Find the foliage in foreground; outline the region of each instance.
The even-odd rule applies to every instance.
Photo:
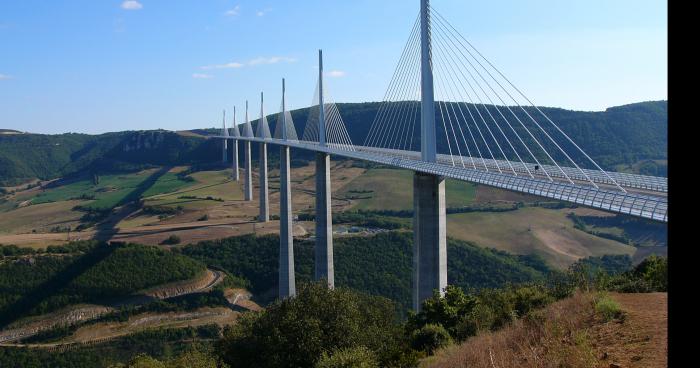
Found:
[[[346,349],[364,347],[376,355],[379,363],[383,366],[391,366],[403,358],[402,350],[405,346],[398,323],[395,319],[394,307],[388,299],[364,295],[344,288],[329,290],[323,283],[313,283],[300,286],[296,297],[277,302],[262,312],[245,314],[239,320],[237,324],[225,330],[223,339],[216,345],[224,361],[234,367],[313,367],[325,353]]]

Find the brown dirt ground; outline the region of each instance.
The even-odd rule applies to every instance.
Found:
[[[626,294],[614,293],[609,295],[619,303],[627,315],[622,323],[610,322],[593,326],[589,332],[599,359],[598,367],[610,367],[612,362],[622,367],[650,368],[655,367],[666,367],[668,359],[668,293],[652,293]]]
[[[534,312],[536,318],[523,318],[497,331],[483,333],[460,344],[451,346],[422,361],[420,366],[436,368],[468,367],[473,368],[530,367],[534,368],[555,367],[597,367],[646,368],[667,367],[668,362],[667,305],[667,293],[609,294],[625,312],[625,319],[606,322],[594,314],[594,295],[578,293],[574,296],[557,302],[539,311]]]

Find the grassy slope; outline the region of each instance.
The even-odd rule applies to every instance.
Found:
[[[372,210],[412,210],[412,171],[389,169],[371,169],[339,190],[341,197],[350,198],[354,197],[358,198],[353,209]],[[475,186],[469,183],[452,180],[446,180],[447,207],[454,207],[465,206],[471,203],[475,194]]]
[[[529,207],[515,211],[498,213],[494,212],[479,212],[448,215],[448,236],[480,245],[507,251],[516,254],[538,254],[554,266],[562,268],[566,267],[581,257],[598,256],[605,254],[634,254],[635,248],[616,241],[602,238],[574,229],[572,221],[565,216],[570,210],[553,210],[541,208]],[[369,209],[412,210],[412,175],[411,171],[388,169],[372,169],[340,190],[345,197],[367,198],[357,200],[353,209]],[[493,194],[494,190],[505,193],[492,188],[448,180],[446,187],[447,207],[455,207],[473,204],[479,196],[480,191],[488,192],[489,200],[500,197]],[[361,192],[369,190],[373,191],[369,193]]]
[[[634,254],[635,248],[613,240],[601,238],[573,228],[573,222],[566,217],[566,213],[572,210],[554,210],[532,207],[527,207],[515,211],[500,213],[476,213],[454,214],[448,216],[448,235],[456,238],[473,242],[482,246],[495,248],[518,254],[527,254],[534,253],[540,255],[552,265],[558,267],[566,267],[579,258],[609,254]]]
[[[230,180],[231,170],[225,170],[221,171],[209,171],[197,172],[190,176],[196,180],[191,185],[170,193],[163,195],[156,195],[146,199],[146,205],[153,205],[174,207],[181,206],[186,209],[199,209],[206,208],[217,202],[205,199],[208,197],[219,198],[226,200],[239,200],[243,198],[243,193],[240,186]],[[198,197],[188,199],[182,198],[183,196],[192,197]]]
[[[132,174],[106,175],[100,177],[99,184],[95,185],[88,178],[62,186],[44,191],[32,199],[33,204],[61,201],[79,197],[84,194],[94,196],[95,200],[83,206],[98,209],[105,209],[112,208],[119,204],[131,199],[130,196],[142,186],[147,186],[141,196],[145,197],[175,191],[191,184],[178,178],[174,172],[168,172],[158,177],[158,170],[146,170]],[[154,179],[156,181],[150,185],[148,181]]]
[[[499,331],[485,333],[470,339],[463,343],[440,351],[434,356],[424,360],[420,366],[434,368],[464,366],[479,368],[506,367],[609,367],[664,367],[668,366],[667,293],[641,293],[637,294],[611,294],[612,298],[619,303],[626,316],[623,322],[614,321],[606,322],[594,314],[593,296],[589,294],[578,294],[573,297],[559,301],[533,314],[537,317],[521,319]]]

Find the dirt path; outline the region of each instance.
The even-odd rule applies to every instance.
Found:
[[[641,293],[639,294],[611,294],[612,298],[618,302],[627,315],[623,323],[607,323],[593,326],[590,333],[591,338],[595,343],[595,347],[600,361],[598,367],[607,367],[617,364],[621,367],[636,367],[640,368],[653,367],[667,367],[668,355],[668,324],[667,293]]]

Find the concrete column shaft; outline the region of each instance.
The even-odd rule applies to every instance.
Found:
[[[244,164],[245,174],[244,193],[244,197],[246,201],[252,201],[253,199],[252,169],[251,154],[251,145],[250,141],[244,141]]]
[[[438,289],[442,295],[447,285],[446,220],[445,193],[445,182],[443,177],[420,173],[414,173],[414,218],[413,222],[414,230],[413,265],[413,307],[415,311],[420,311],[422,302],[432,296],[434,290]]]
[[[282,299],[296,295],[295,282],[294,257],[293,244],[293,218],[291,194],[290,148],[287,146],[281,146],[280,151],[280,238],[279,261],[279,298]]]
[[[239,170],[239,166],[238,149],[239,149],[238,140],[234,139],[232,143],[232,178],[235,182],[240,180]]]
[[[316,156],[316,211],[315,218],[316,232],[315,255],[315,280],[326,279],[330,288],[334,287],[333,239],[332,234],[331,188],[330,171],[330,157],[327,153],[318,152]]]
[[[222,159],[223,163],[227,163],[228,161],[228,157],[227,153],[228,149],[228,139],[222,139],[223,143],[222,144]]]
[[[259,168],[259,194],[260,206],[259,222],[269,222],[269,207],[268,180],[267,155],[267,143],[260,143]]]

